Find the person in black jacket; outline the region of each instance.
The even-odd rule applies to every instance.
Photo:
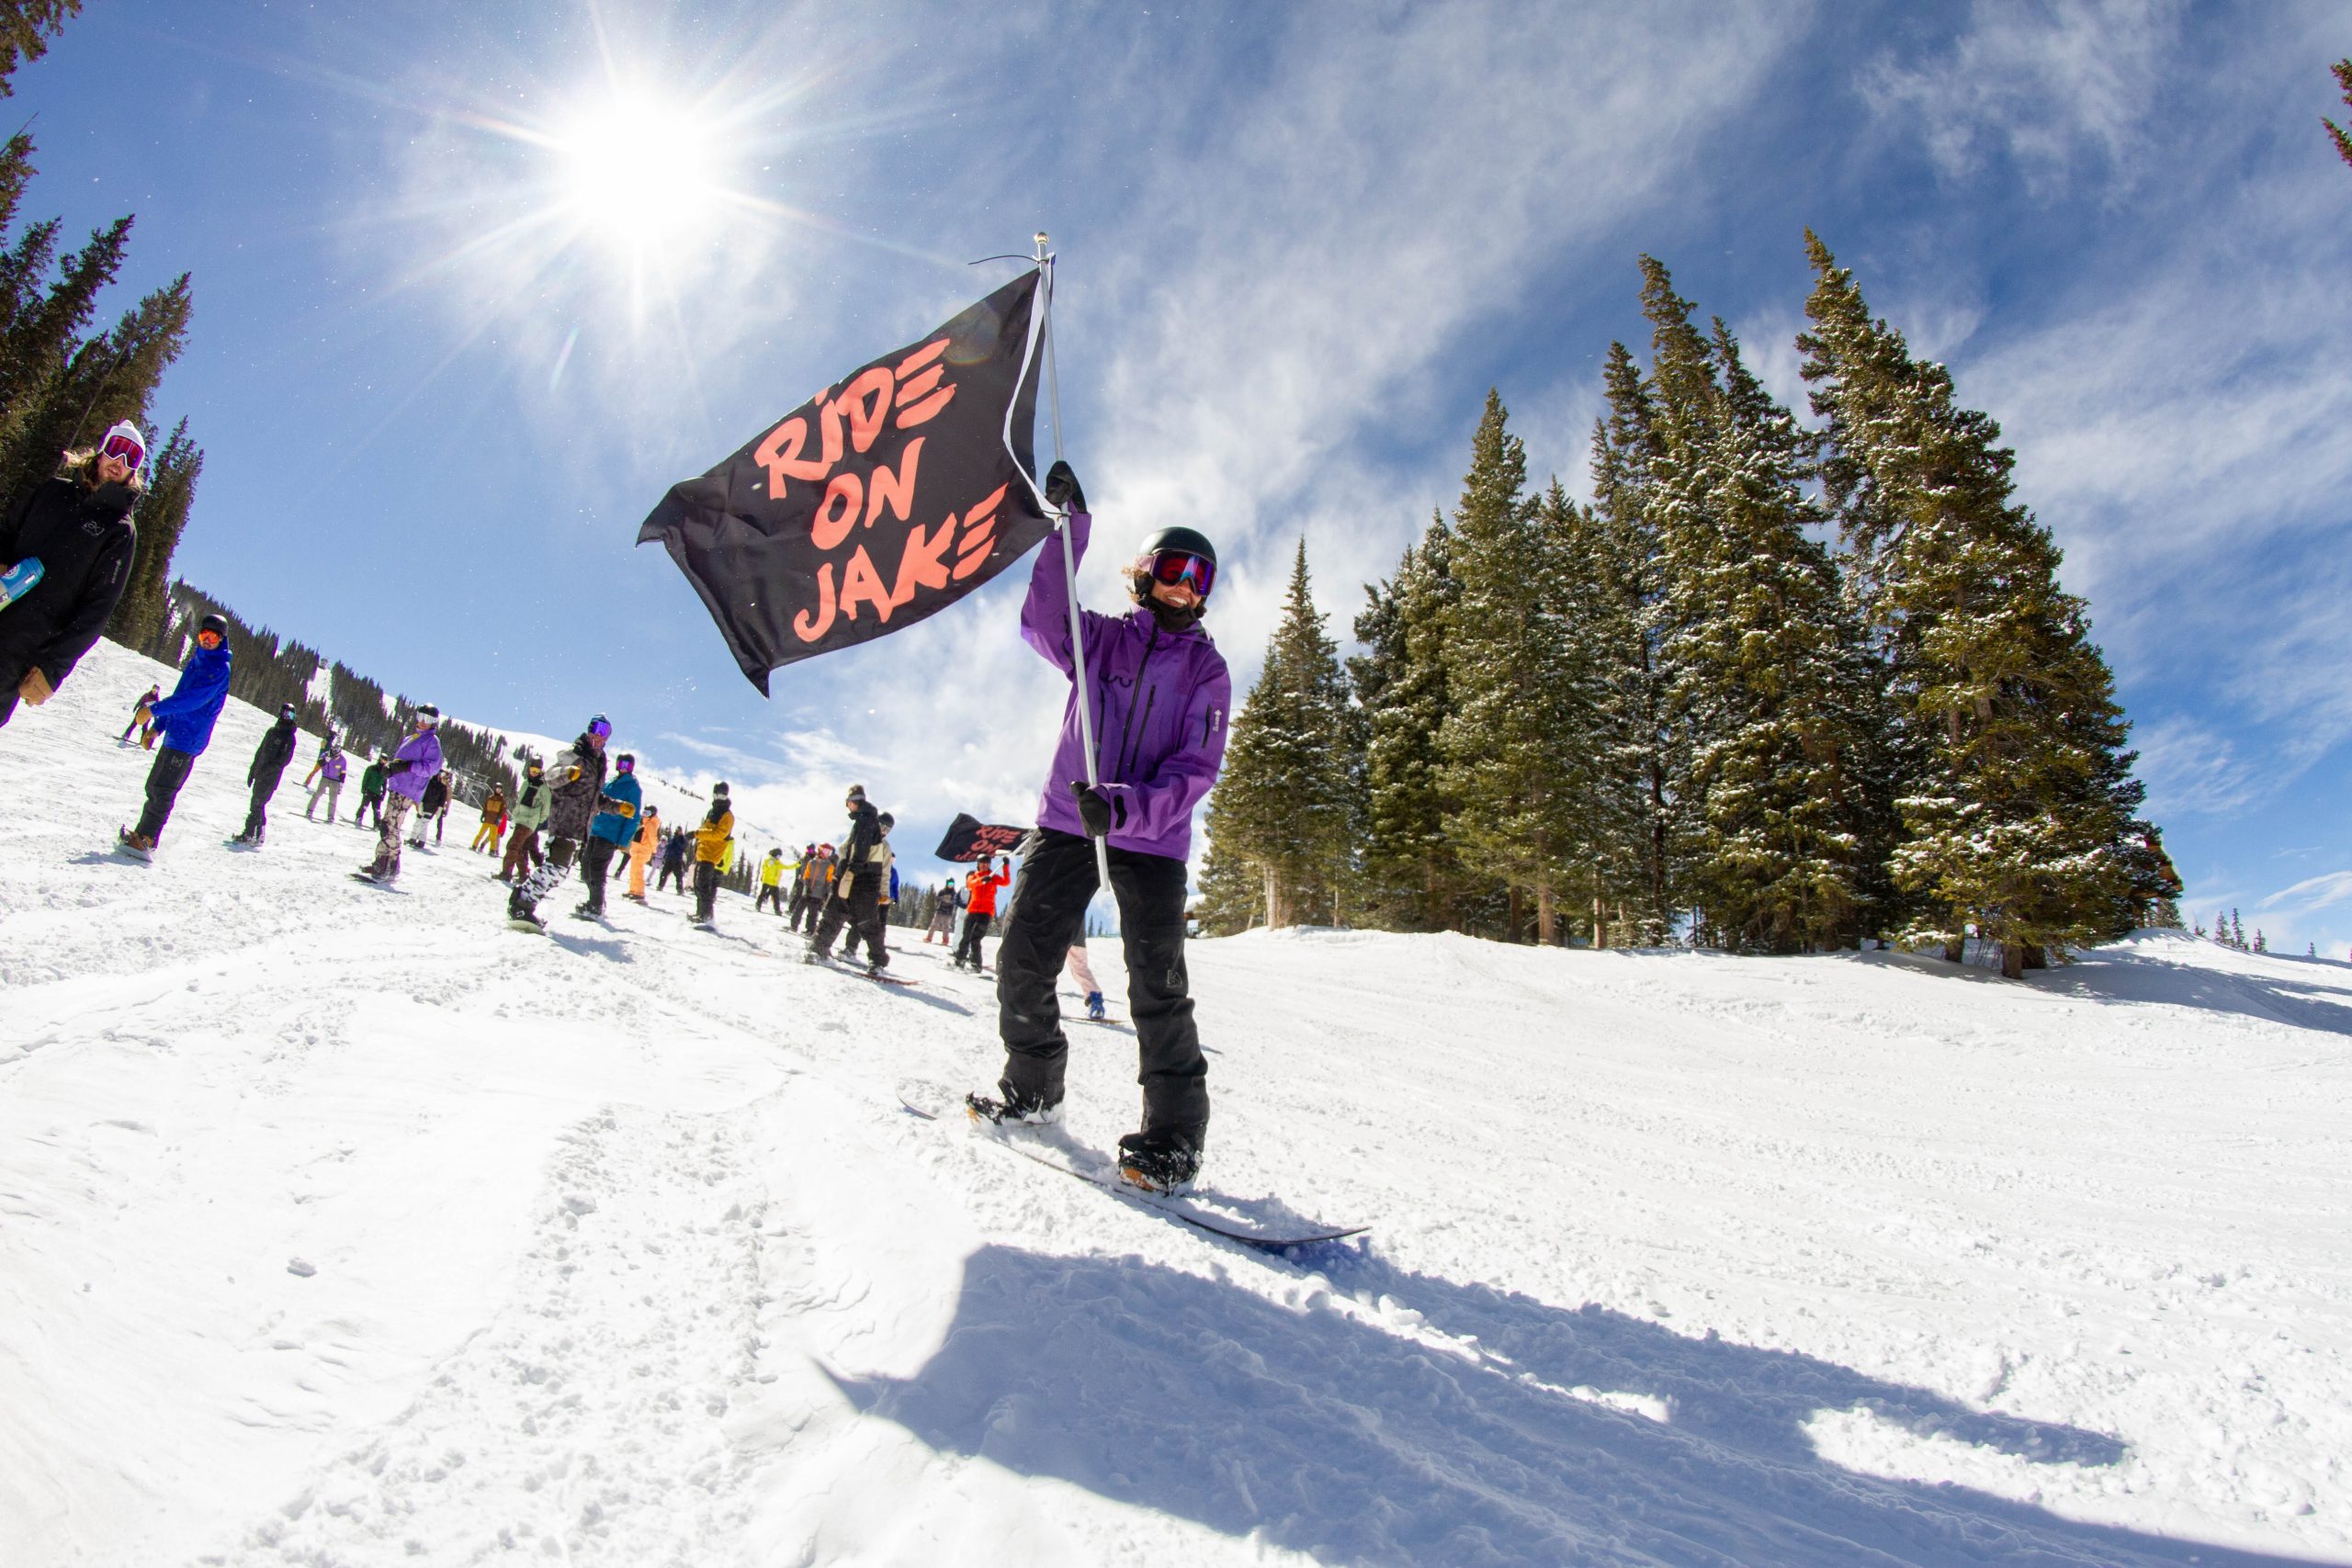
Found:
[[[888,864],[876,810],[867,800],[862,785],[851,785],[844,805],[852,825],[840,854],[833,886],[806,952],[805,962],[814,964],[830,960],[833,942],[846,921],[867,943],[874,959],[868,967],[877,972],[888,964],[880,941],[880,893]]]
[[[293,704],[283,704],[276,723],[263,737],[248,768],[248,783],[252,792],[246,825],[232,843],[258,846],[263,842],[266,825],[266,805],[278,787],[283,772],[293,757],[297,743],[297,717]]]
[[[605,715],[598,712],[571,745],[559,753],[548,773],[550,789],[550,808],[545,829],[549,840],[545,863],[514,884],[507,904],[510,922],[544,927],[536,915],[536,904],[569,876],[571,864],[589,831],[607,774],[605,750],[612,728]]]
[[[135,426],[125,421],[109,429],[97,449],[68,454],[61,476],[41,482],[0,525],[0,573],[38,559],[40,579],[29,591],[0,609],[0,725],[6,725],[20,699],[37,706],[47,700],[99,636],[128,582],[136,542],[130,513],[143,491],[144,443]]]

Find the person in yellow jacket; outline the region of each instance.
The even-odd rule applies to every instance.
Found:
[[[760,889],[755,906],[755,913],[773,904],[780,919],[784,912],[784,887],[787,868],[781,847],[775,847],[762,862],[759,878]]]
[[[649,806],[645,811],[639,829],[631,841],[628,852],[630,869],[629,886],[625,897],[641,904],[646,904],[645,877],[646,866],[662,842],[662,828],[658,809]]]
[[[500,844],[506,828],[508,806],[502,786],[493,783],[481,809],[480,825],[471,847],[474,852],[482,853],[487,843],[487,853],[497,856],[501,853]]]
[[[715,904],[729,851],[731,845],[734,819],[727,784],[723,781],[716,785],[705,821],[695,831],[695,910],[694,923],[708,928],[715,926]]]

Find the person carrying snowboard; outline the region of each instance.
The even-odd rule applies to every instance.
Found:
[[[251,792],[248,816],[243,829],[232,842],[257,847],[264,841],[266,803],[273,797],[298,745],[296,711],[293,703],[282,704],[276,724],[264,735],[249,765],[248,783]]]
[[[118,830],[121,849],[141,860],[150,858],[198,756],[207,749],[216,722],[228,696],[232,661],[225,617],[214,613],[204,617],[195,639],[196,648],[182,670],[173,694],[153,705],[153,716],[164,740],[147,776],[144,808],[135,828]]]
[[[119,746],[130,744],[133,732],[141,732],[144,745],[144,737],[152,723],[152,705],[161,697],[160,685],[152,684],[145,694],[138,699],[130,723],[119,740]]]
[[[646,904],[645,869],[656,850],[663,840],[662,827],[658,808],[646,807],[642,820],[631,840],[628,852],[629,866],[629,888],[624,896],[641,905]]]
[[[693,923],[714,930],[716,900],[731,845],[734,821],[727,783],[717,783],[704,822],[695,832],[694,889],[695,903]]]
[[[878,923],[883,873],[887,867],[887,848],[876,853],[883,841],[876,811],[868,802],[863,785],[852,784],[843,804],[853,824],[837,858],[831,889],[804,958],[810,964],[830,960],[833,942],[846,922],[862,937],[867,937],[870,924]],[[885,965],[879,959],[871,966],[877,971]],[[869,943],[879,953],[878,937]]]
[[[641,786],[634,775],[635,757],[624,751],[615,761],[613,777],[602,788],[588,838],[582,845],[582,870],[588,895],[574,915],[601,920],[605,913],[605,886],[611,863],[636,830],[642,804]]]
[[[543,763],[535,756],[526,758],[524,774],[512,810],[512,827],[497,879],[511,884],[545,863],[539,845],[539,831],[549,812],[551,789],[545,778]]]
[[[1010,868],[994,869],[993,856],[983,853],[974,871],[966,874],[964,900],[966,910],[963,933],[951,961],[956,968],[968,967],[977,973],[983,968],[981,942],[994,917],[998,893],[1010,880]]]
[[[145,441],[127,420],[109,428],[96,449],[66,454],[61,473],[38,484],[0,525],[0,726],[6,726],[20,700],[37,706],[46,702],[98,637],[128,583],[135,549],[135,530],[129,515],[144,490]]]
[[[331,728],[323,740],[311,773],[306,776],[305,786],[311,790],[305,818],[315,820],[315,811],[322,794],[326,796],[329,814],[326,820],[330,826],[335,822],[341,787],[347,775],[347,761],[340,747],[334,732]]]
[[[1061,551],[1049,545],[1037,552],[1021,623],[1025,641],[1072,679],[1072,690],[1041,799],[1038,831],[1022,862],[1022,892],[1000,942],[998,991],[1006,1062],[995,1096],[969,1096],[972,1112],[997,1121],[1050,1119],[1062,1100],[1068,1050],[1054,986],[1099,884],[1092,838],[1106,839],[1113,891],[1118,903],[1144,1099],[1142,1128],[1119,1139],[1118,1165],[1125,1179],[1155,1190],[1181,1189],[1198,1174],[1209,1120],[1209,1097],[1185,964],[1187,865],[1193,810],[1214,784],[1222,764],[1231,684],[1225,662],[1200,624],[1216,576],[1214,547],[1195,530],[1172,526],[1148,536],[1126,573],[1134,610],[1120,617],[1086,613],[1080,632],[1102,784],[1089,786],[1076,684],[1069,579]],[[1075,474],[1057,460],[1044,485],[1046,500],[1064,512],[1074,553],[1083,553],[1091,522]]]
[[[552,786],[545,832],[549,841],[545,862],[514,886],[507,905],[510,922],[545,930],[535,909],[539,900],[566,879],[582,843],[588,836],[607,773],[605,750],[612,728],[602,713],[594,716],[577,739],[559,754],[550,772]]]
[[[780,918],[783,914],[785,904],[783,886],[786,865],[779,845],[773,848],[759,868],[760,889],[755,901],[755,914],[773,905]]]
[[[396,882],[401,869],[401,829],[409,816],[420,805],[429,784],[440,774],[443,756],[438,729],[440,716],[437,707],[428,703],[413,710],[412,734],[402,742],[385,767],[387,789],[379,811],[379,844],[372,862],[354,874],[388,887]]]

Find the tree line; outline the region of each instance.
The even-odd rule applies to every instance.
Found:
[[[2061,551],[2013,491],[2014,456],[1990,416],[1958,404],[1950,375],[1871,311],[1852,275],[1807,231],[1815,283],[1800,338],[1814,427],[1772,399],[1721,317],[1702,323],[1661,262],[1640,259],[1649,362],[1611,344],[1590,462],[1591,501],[1573,501],[1556,478],[1536,489],[1500,393],[1489,392],[1453,513],[1438,512],[1353,620],[1360,652],[1343,660],[1311,595],[1304,539],[1262,672],[1233,725],[1225,774],[1210,798],[1201,919],[1213,931],[1312,921],[1609,946],[1681,940],[1743,952],[1797,953],[1881,940],[1962,958],[1969,935],[1997,949],[2006,974],[2143,923],[2177,924],[2178,879],[2142,805],[2125,720],[2082,600],[2060,587]]]

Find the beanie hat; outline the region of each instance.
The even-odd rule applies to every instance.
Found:
[[[854,784],[846,791],[846,799],[863,802],[867,797],[863,784]]]
[[[714,797],[727,797],[729,794],[729,785],[721,780],[714,785],[713,794]]]

